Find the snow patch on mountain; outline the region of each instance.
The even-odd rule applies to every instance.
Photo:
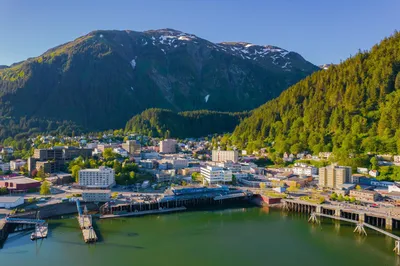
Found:
[[[206,104],[208,102],[210,95],[211,94],[209,94],[205,96],[205,99],[204,97]]]

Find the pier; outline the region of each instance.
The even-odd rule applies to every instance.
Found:
[[[283,204],[283,209],[285,210],[303,213],[310,214],[309,222],[316,223],[320,223],[319,217],[328,218],[346,222],[356,224],[355,232],[361,234],[368,235],[364,227],[374,230],[395,240],[395,247],[393,250],[398,255],[400,255],[400,237],[385,230],[391,230],[394,228],[398,228],[400,221],[393,218],[393,217],[384,215],[370,211],[365,212],[360,210],[348,208],[343,208],[340,206],[319,204],[315,204],[304,201],[286,199],[282,200]]]
[[[78,212],[78,216],[77,218],[85,243],[93,243],[97,241],[98,239],[94,229],[93,230],[92,216],[87,213],[87,209],[85,209],[82,213],[82,211],[79,200],[76,201],[76,205]]]

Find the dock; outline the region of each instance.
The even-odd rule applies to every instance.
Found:
[[[79,199],[78,201],[77,199],[76,204],[78,212],[78,216],[77,218],[85,243],[92,243],[97,242],[98,238],[93,228],[92,217],[91,215],[87,214],[87,210],[86,207],[84,212],[82,212]]]
[[[126,213],[122,214],[112,214],[104,215],[100,216],[100,219],[114,218],[125,217],[140,216],[154,214],[168,213],[173,212],[184,211],[188,208],[184,207],[178,207],[176,208],[168,208],[156,210],[139,211]]]

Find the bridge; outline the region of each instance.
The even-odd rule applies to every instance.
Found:
[[[30,224],[35,225],[40,224],[44,224],[46,223],[45,220],[37,219],[18,218],[7,217],[5,219],[5,223],[22,224]]]

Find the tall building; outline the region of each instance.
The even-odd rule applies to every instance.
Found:
[[[141,145],[138,141],[134,140],[127,140],[125,144],[124,142],[122,145],[123,150],[124,149],[130,154],[135,157],[136,157],[140,156],[141,150]]]
[[[215,166],[205,165],[207,166],[203,166],[200,168],[200,172],[205,181],[210,184],[215,184],[228,182],[232,182],[232,171],[221,167]]]
[[[238,162],[238,152],[237,150],[233,151],[229,151],[213,150],[212,153],[212,161],[217,162],[225,162],[227,161]]]
[[[115,174],[114,169],[102,166],[98,168],[100,169],[84,169],[79,171],[79,185],[83,187],[94,188],[108,188],[112,187],[115,183]]]
[[[350,182],[352,173],[352,169],[351,167],[343,166],[338,166],[330,165],[332,166],[323,167],[319,169],[319,186],[321,187],[334,188],[339,188],[342,184]]]
[[[166,139],[160,142],[160,152],[163,153],[176,153],[176,149],[177,141],[173,139]]]

